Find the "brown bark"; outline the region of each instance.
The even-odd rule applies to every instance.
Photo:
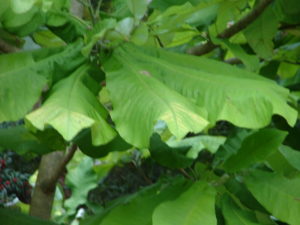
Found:
[[[48,177],[52,175],[53,171],[58,167],[63,157],[63,152],[54,152],[43,156],[40,164],[39,171],[36,184],[34,190],[31,202],[30,209],[30,215],[49,220],[51,217],[51,213],[55,192],[56,182],[52,183],[48,181]]]
[[[77,147],[76,145],[72,145],[65,155],[62,151],[58,151],[47,154],[42,157],[39,168],[39,171],[30,206],[30,215],[41,218],[47,220],[51,218],[51,214],[55,192],[57,182],[60,176],[64,173],[66,165],[72,158],[75,152]]]

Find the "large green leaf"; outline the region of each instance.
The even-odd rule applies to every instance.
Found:
[[[215,199],[216,191],[206,183],[199,181],[195,183],[175,200],[164,202],[159,205],[155,210],[153,214],[153,225],[197,225],[201,224],[210,225],[216,225],[217,223],[215,212]]]
[[[25,52],[2,55],[0,57],[0,122],[3,121],[17,120],[21,118],[32,109],[33,105],[37,102],[43,89],[46,85],[48,80],[49,86],[51,79],[53,82],[64,76],[75,68],[85,60],[79,53],[82,46],[81,42],[76,42],[73,46],[73,44],[64,49],[60,48],[56,49],[46,49],[29,52]]]
[[[226,195],[222,197],[222,213],[224,216],[226,223],[226,225],[260,225],[259,221],[258,221],[254,212],[244,210],[239,207],[238,206],[229,196]]]
[[[113,116],[120,129],[120,122],[121,118],[115,118],[122,115],[122,123],[125,125],[127,117],[134,116],[137,122],[140,114],[136,114],[129,108],[135,106],[135,112],[141,107],[150,114],[150,111],[144,107],[145,102],[151,102],[157,109],[166,104],[157,98],[168,98],[170,91],[159,83],[158,80],[187,97],[194,100],[197,105],[205,107],[208,112],[208,119],[213,123],[218,120],[227,120],[240,127],[253,128],[260,128],[266,126],[270,121],[273,114],[278,114],[284,117],[291,126],[295,124],[297,116],[297,112],[286,103],[289,94],[288,90],[279,86],[270,80],[247,71],[213,60],[205,58],[173,53],[163,50],[155,48],[147,48],[137,47],[131,44],[126,44],[117,48],[112,56],[115,63],[110,66],[110,70],[106,69],[108,73],[108,88],[111,93],[113,102],[115,109]],[[158,92],[159,88],[164,88],[164,93]],[[145,95],[151,91],[152,97]],[[143,114],[143,118],[148,118],[147,114]],[[118,97],[116,92],[121,93]],[[119,109],[121,104],[123,110]],[[144,131],[146,126],[142,126]],[[156,110],[152,107],[151,111]]]
[[[7,225],[21,225],[19,224],[26,225],[56,225],[56,223],[44,220],[34,217],[27,215],[21,213],[16,210],[1,208],[0,209],[0,224]]]
[[[246,177],[245,181],[248,188],[254,196],[272,215],[278,219],[291,225],[298,225],[300,220],[300,203],[299,199],[300,195],[300,178],[288,179],[278,174],[267,172],[259,171],[255,171],[248,177]]]
[[[118,224],[127,225],[148,225],[152,224],[152,216],[153,212],[157,206],[161,203],[165,201],[174,199],[190,186],[191,182],[180,179],[174,179],[170,184],[166,183],[162,184],[162,182],[153,185],[145,188],[120,202],[117,206],[112,208],[108,213],[101,216],[97,217],[88,223],[82,223],[85,225],[120,225]]]
[[[52,89],[49,97],[41,107],[28,115],[26,117],[35,127],[43,131],[47,125],[51,125],[53,127],[68,141],[72,140],[82,129],[91,127],[93,144],[96,145],[104,144],[112,140],[115,135],[115,132],[105,120],[107,113],[96,97],[83,82],[84,78],[88,78],[89,65],[83,65],[74,72],[73,74],[57,83]]]
[[[261,162],[265,160],[273,153],[278,150],[278,148],[283,141],[287,134],[286,132],[274,129],[265,128],[267,129],[260,130],[249,136],[244,140],[241,147],[236,154],[232,155],[225,163],[224,166],[227,171],[236,171],[242,168],[247,167],[254,163]]]
[[[203,111],[186,98],[166,86],[154,77],[155,75],[146,68],[142,67],[135,61],[138,57],[133,59],[126,53],[122,50],[124,48],[118,48],[114,53],[110,60],[105,65],[105,71],[107,74],[107,86],[113,105],[113,110],[111,114],[112,118],[116,124],[116,128],[124,139],[129,143],[139,147],[148,147],[150,137],[153,131],[154,125],[157,121],[162,120],[166,122],[170,131],[178,138],[182,138],[189,132],[200,132],[208,123],[204,117]],[[148,65],[154,65],[148,61]]]

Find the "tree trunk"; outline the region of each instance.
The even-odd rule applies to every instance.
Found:
[[[64,152],[52,152],[42,157],[39,168],[39,171],[30,206],[30,215],[49,220],[51,218],[51,214],[55,191],[57,180],[53,182],[49,179],[54,176],[64,157]]]

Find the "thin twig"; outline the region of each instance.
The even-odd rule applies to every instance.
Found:
[[[259,4],[248,14],[233,25],[230,27],[226,29],[217,36],[217,38],[223,39],[231,37],[247,27],[250,24],[258,18],[264,11],[273,1],[274,0],[261,0]],[[188,51],[189,54],[198,55],[198,56],[203,55],[215,49],[219,45],[215,45],[210,39],[206,44],[194,47]]]
[[[179,171],[187,178],[191,180],[194,180],[194,178],[187,173],[183,168],[180,168]]]

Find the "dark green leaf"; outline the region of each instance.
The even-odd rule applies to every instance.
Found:
[[[283,141],[287,134],[287,132],[282,131],[274,129],[268,129],[268,128],[256,132],[245,139],[241,147],[237,153],[233,155],[225,162],[224,166],[226,170],[231,172],[236,171],[249,166],[252,164],[265,161],[271,154],[278,150],[278,148]]]
[[[278,174],[267,172],[259,171],[255,171],[248,177],[246,177],[245,181],[248,188],[254,196],[273,216],[282,221],[288,223],[292,225],[297,225],[300,220],[300,213],[299,215],[300,207],[300,178],[288,179]]]
[[[44,220],[34,217],[29,216],[16,211],[16,210],[7,209],[3,208],[0,208],[0,224],[7,225],[56,225],[58,224],[48,221]]]
[[[150,148],[149,148],[151,155],[152,158],[162,165],[171,168],[175,169],[176,168],[185,168],[189,166],[193,163],[194,159],[192,158],[188,158],[186,155],[187,151],[192,147],[190,146],[180,147],[174,148],[170,147],[162,141],[159,135],[158,134],[154,134],[151,138],[150,144]]]

